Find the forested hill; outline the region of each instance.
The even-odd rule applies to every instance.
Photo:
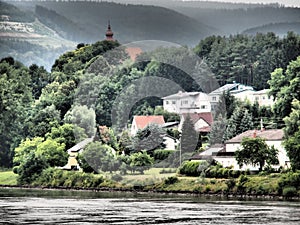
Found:
[[[282,37],[283,36],[289,31],[293,31],[296,33],[300,34],[300,22],[285,22],[283,23],[273,23],[260,26],[251,28],[244,31],[243,32],[244,34],[253,35],[257,34],[258,33],[263,33],[272,32]]]
[[[116,38],[120,43],[124,43],[141,40],[146,40],[153,39],[174,42],[191,46],[195,44],[201,39],[217,32],[215,29],[187,16],[175,11],[161,7],[140,5],[120,4],[109,2],[70,1],[57,2],[55,1],[30,1],[28,2],[14,2],[18,7],[29,8],[33,10],[36,5],[41,6],[49,10],[53,10],[51,15],[48,10],[46,15],[39,13],[39,16],[47,16],[47,22],[52,24],[53,28],[55,23],[57,28],[66,32],[72,33],[70,28],[75,29],[74,24],[78,25],[76,30],[81,29],[82,32],[78,32],[78,38],[72,34],[72,40],[91,43],[103,39],[104,37],[108,21],[109,19]],[[58,20],[58,14],[73,22],[73,24],[69,23],[61,24]],[[38,11],[42,11],[39,6]]]

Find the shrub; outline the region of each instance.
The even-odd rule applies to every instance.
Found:
[[[117,182],[119,182],[123,180],[123,177],[119,174],[116,174],[112,175],[111,179]]]
[[[190,176],[199,176],[200,174],[199,170],[198,170],[200,163],[199,161],[185,161],[179,168],[179,170],[178,168],[180,174]]]
[[[173,184],[179,181],[180,180],[176,177],[174,176],[170,176],[172,177],[169,177],[164,180],[164,184],[169,185]]]
[[[159,161],[167,159],[167,158],[176,151],[172,150],[165,150],[157,149],[159,150],[154,150],[153,155],[153,157],[155,161]]]
[[[300,185],[300,173],[298,172],[289,172],[285,174],[282,174],[279,180],[278,185],[278,193],[282,193],[283,195],[283,189],[286,187],[296,187],[294,188],[299,189]]]
[[[284,187],[283,192],[282,190],[282,195],[286,197],[292,197],[297,195],[297,190],[296,188],[292,186],[287,186],[289,187]]]

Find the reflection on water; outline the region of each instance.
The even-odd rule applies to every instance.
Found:
[[[300,202],[268,201],[223,201],[193,197],[153,195],[114,193],[81,192],[55,191],[25,190],[0,189],[0,224],[68,224],[72,225],[104,224],[122,225],[129,224],[183,224],[259,224],[300,224]]]

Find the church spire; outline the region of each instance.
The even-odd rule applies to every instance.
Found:
[[[108,27],[106,33],[106,40],[110,41],[114,41],[113,37],[113,33],[111,29],[110,21],[108,21]]]

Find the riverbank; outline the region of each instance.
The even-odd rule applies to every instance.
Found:
[[[300,199],[299,181],[300,177],[300,173],[273,174],[265,175],[242,175],[237,178],[223,179],[196,177],[181,177],[175,174],[166,174],[159,177],[147,175],[142,176],[133,174],[124,176],[117,174],[110,174],[106,176],[102,174],[93,174],[80,172],[51,169],[45,172],[35,181],[31,184],[19,185],[16,182],[16,176],[10,179],[8,183],[0,183],[1,188],[45,189],[50,190],[61,190],[90,191],[99,192],[103,191],[110,192],[150,193],[173,194],[178,194],[202,196],[215,196],[229,198],[258,199],[272,199],[276,200],[289,199]],[[1,178],[3,173],[7,175],[8,171],[0,173]]]

